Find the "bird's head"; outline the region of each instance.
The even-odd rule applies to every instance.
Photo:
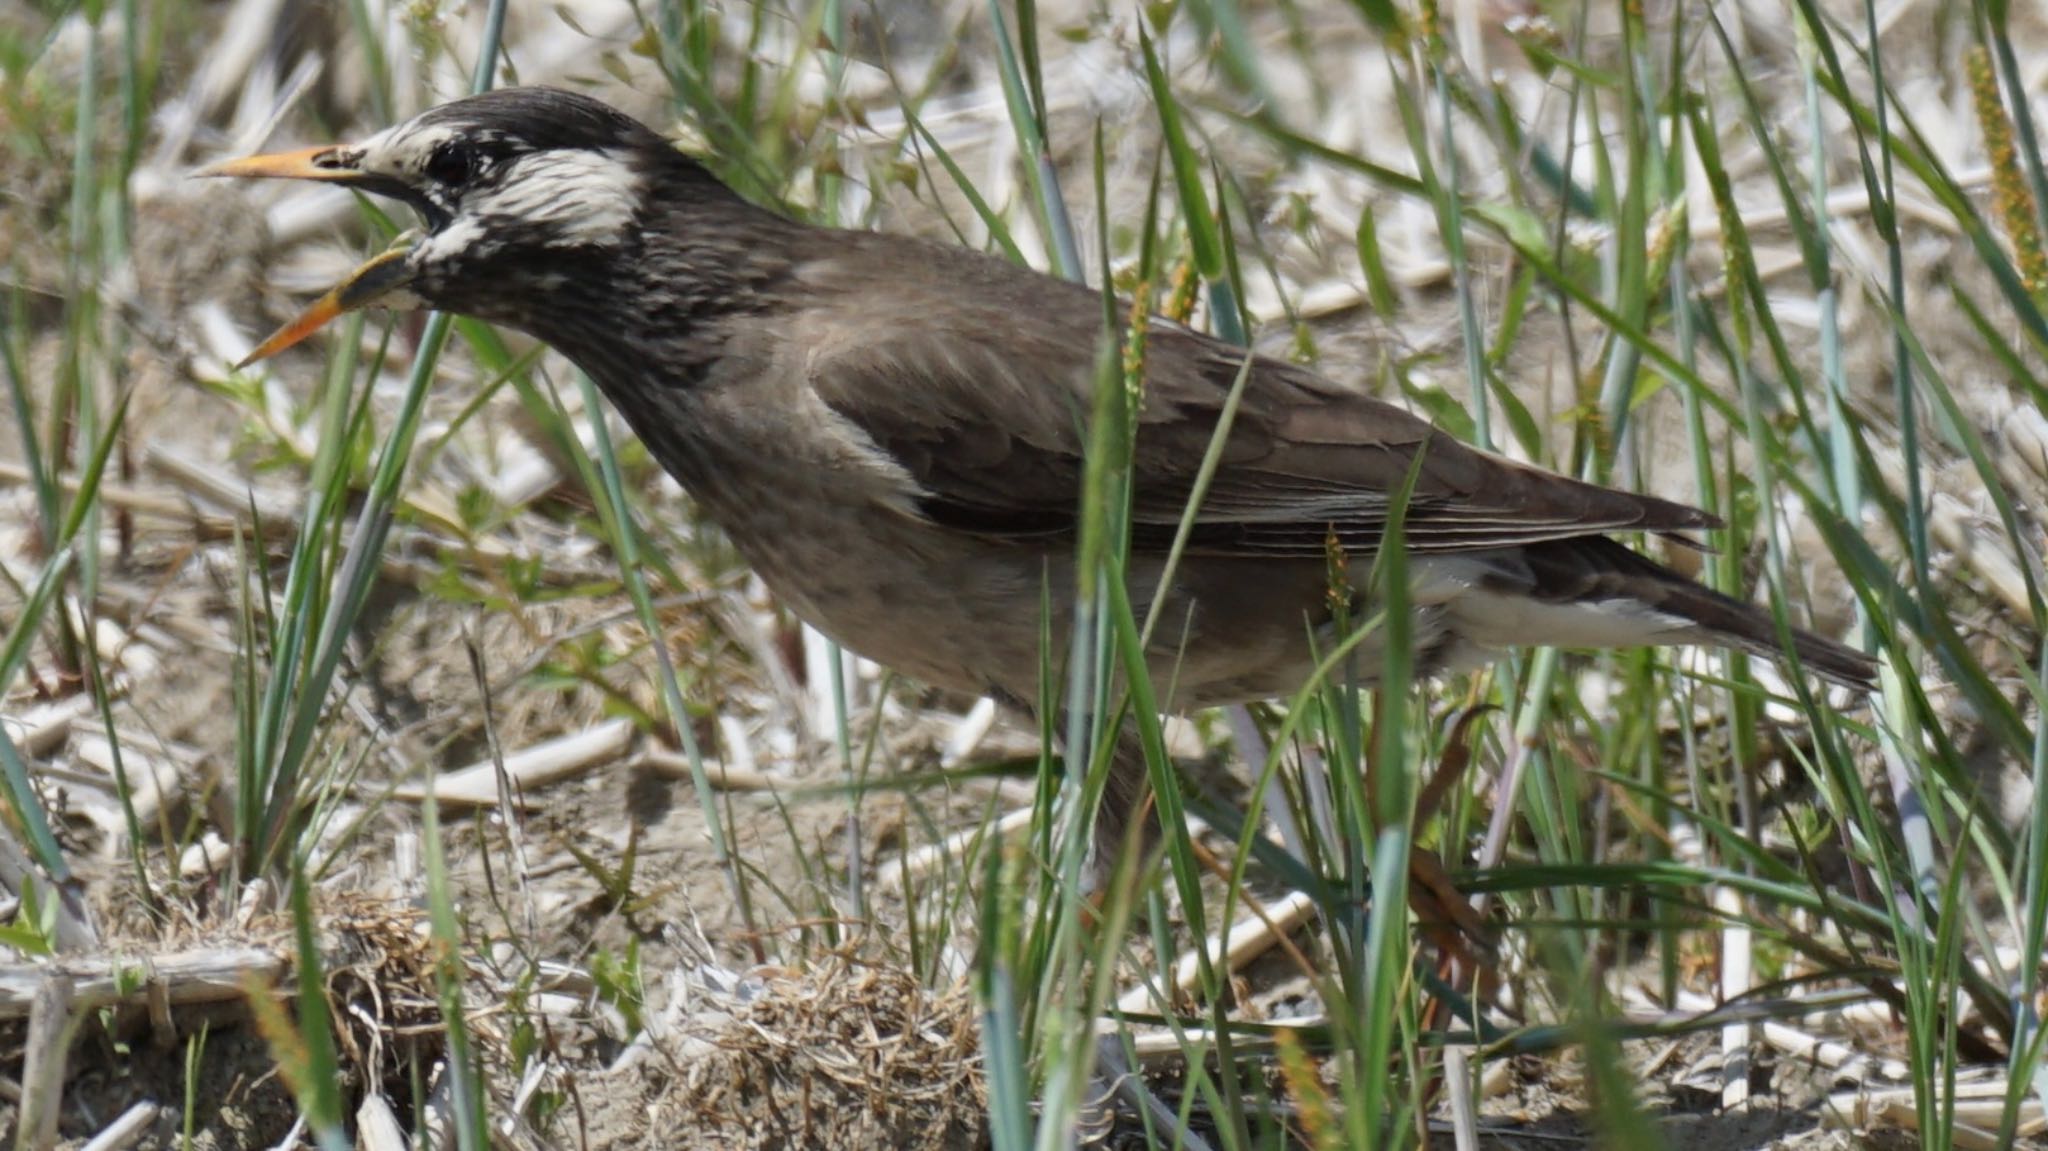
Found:
[[[621,254],[635,243],[650,181],[672,178],[676,169],[706,176],[646,126],[596,100],[552,88],[505,89],[441,105],[362,141],[234,160],[205,169],[201,175],[303,179],[336,184],[403,201],[418,211],[424,226],[365,264],[256,349],[244,363],[266,358],[292,346],[343,313],[365,307],[436,308],[519,325],[524,309],[576,271]]]

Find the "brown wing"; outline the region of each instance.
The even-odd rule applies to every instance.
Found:
[[[809,380],[821,400],[896,460],[921,487],[920,511],[938,523],[992,537],[1057,537],[1074,532],[1102,302],[1091,292],[954,250],[930,249],[935,264],[921,293],[907,293],[886,316],[873,305],[848,309],[810,335]],[[1422,455],[1404,526],[1409,547],[1422,554],[1476,550],[1622,530],[1674,533],[1715,526],[1711,516],[1683,505],[1591,485],[1475,451],[1403,410],[1281,361],[1255,357],[1242,399],[1196,522],[1190,546],[1208,554],[1321,557],[1331,534],[1349,551],[1369,552],[1385,534],[1394,494]],[[1148,335],[1147,379],[1135,445],[1131,544],[1142,550],[1165,549],[1172,540],[1245,352],[1161,320]]]

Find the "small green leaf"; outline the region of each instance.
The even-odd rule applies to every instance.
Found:
[[[1439,386],[1415,383],[1404,374],[1400,379],[1404,393],[1424,411],[1431,421],[1460,440],[1471,441],[1475,432],[1475,423],[1466,405]]]
[[[1369,203],[1362,211],[1357,226],[1355,241],[1366,284],[1368,298],[1374,312],[1383,317],[1391,317],[1397,311],[1399,300],[1393,282],[1386,268],[1377,233],[1375,212]]]

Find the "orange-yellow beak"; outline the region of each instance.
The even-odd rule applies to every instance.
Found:
[[[275,355],[295,345],[343,314],[372,305],[402,288],[412,280],[413,272],[407,263],[410,248],[402,246],[390,249],[361,265],[344,280],[267,338],[235,366],[237,370]]]
[[[339,316],[380,302],[403,290],[414,277],[406,259],[410,249],[401,244],[371,259],[268,338],[235,366],[239,369],[277,354],[302,341]],[[288,152],[242,158],[212,165],[194,174],[203,177],[276,178],[314,180],[389,194],[403,194],[403,189],[385,177],[363,172],[356,166],[361,150],[343,146],[320,146]]]
[[[200,177],[243,177],[305,179],[347,184],[368,182],[368,177],[354,165],[359,150],[342,146],[324,145],[280,153],[253,156],[221,162],[199,170],[194,175]]]

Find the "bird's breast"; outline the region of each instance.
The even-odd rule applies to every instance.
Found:
[[[1041,589],[1052,586],[1056,604],[1072,586],[1071,565],[1062,555],[988,541],[937,526],[915,511],[915,485],[888,461],[823,415],[758,379],[746,390],[650,393],[643,389],[613,399],[649,449],[792,612],[849,649],[920,681],[973,694],[1009,684],[994,673],[1037,668]],[[1054,627],[1066,628],[1063,606]]]
[[[884,493],[860,494],[860,484],[837,488],[795,474],[732,479],[706,486],[699,503],[781,600],[799,617],[859,654],[921,681],[973,694],[1006,685],[1010,673],[1037,667],[1040,605],[1045,581],[1054,581],[1058,629],[1066,628],[1063,591],[1071,585],[1071,566],[1064,557],[983,541],[942,529],[895,506]]]

